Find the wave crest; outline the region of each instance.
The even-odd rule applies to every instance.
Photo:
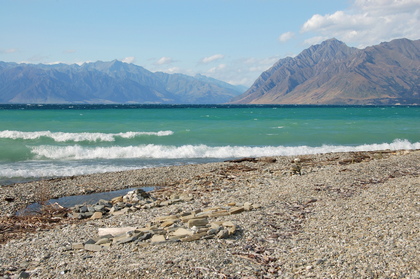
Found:
[[[4,131],[0,131],[0,138],[7,139],[14,139],[33,140],[38,139],[42,137],[50,138],[57,142],[80,142],[84,141],[95,142],[95,141],[112,142],[119,138],[130,139],[139,136],[169,136],[173,134],[173,131],[143,132],[133,132],[133,131],[117,133],[89,133],[91,132],[76,133],[56,132],[46,131],[26,132],[20,131],[6,130]]]
[[[370,144],[355,146],[346,146],[324,145],[319,147],[301,146],[290,147],[286,146],[268,146],[260,147],[238,146],[219,146],[213,147],[205,145],[193,145],[173,146],[155,145],[153,144],[134,146],[90,147],[83,147],[79,145],[67,146],[54,146],[44,145],[35,147],[31,147],[31,152],[39,159],[68,160],[110,159],[150,158],[155,159],[170,159],[193,158],[227,158],[250,157],[277,156],[289,156],[296,155],[317,154],[333,152],[370,151],[381,150],[420,149],[420,142],[411,143],[407,140],[396,140],[391,143]]]

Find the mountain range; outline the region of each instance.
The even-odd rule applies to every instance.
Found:
[[[231,103],[238,104],[348,104],[369,105],[420,104],[420,40],[399,39],[360,49],[349,47],[341,41],[334,39],[330,39],[303,51],[294,58],[288,57],[280,60],[269,69],[263,73],[245,93],[233,99]]]
[[[100,61],[81,65],[74,64],[70,65],[66,64],[45,65],[41,64],[23,64],[0,62],[0,103],[79,103],[83,104],[96,103],[121,103],[166,104],[205,104],[224,103],[245,91],[245,87],[231,85],[224,82],[200,75],[193,77],[181,74],[170,74],[159,72],[154,73],[134,64],[129,64],[116,60],[107,62]]]
[[[201,75],[191,76],[158,72],[153,73],[140,66],[129,64],[116,60],[108,62],[99,61],[80,65],[57,64],[53,65],[0,62],[0,103],[79,103],[83,104],[98,103],[186,104],[304,104],[373,105],[420,104],[420,40],[399,39],[360,49],[351,47],[336,39],[331,39],[310,47],[296,56],[281,59],[261,75],[248,90],[242,86],[234,86],[225,82]]]

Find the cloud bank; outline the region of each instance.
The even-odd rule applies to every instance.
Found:
[[[312,33],[316,35],[304,42],[307,44],[317,43],[325,39],[334,37],[350,44],[360,47],[377,44],[381,42],[403,37],[411,39],[420,39],[420,9],[420,0],[355,0],[350,9],[343,11],[337,11],[332,14],[328,14],[324,15],[316,14],[304,23],[301,29],[301,33]]]

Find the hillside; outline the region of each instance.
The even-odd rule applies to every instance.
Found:
[[[335,39],[330,39],[318,45],[312,46],[293,58],[288,57],[280,60],[268,70],[263,73],[245,93],[233,99],[232,103],[241,104],[374,104],[380,105],[403,104],[420,104],[420,40],[413,41],[406,39],[400,39],[361,49],[349,47],[342,42]]]

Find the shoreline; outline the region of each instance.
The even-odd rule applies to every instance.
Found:
[[[10,215],[32,203],[37,202],[43,194],[43,200],[62,198],[68,196],[83,195],[120,190],[124,189],[142,187],[160,187],[173,186],[180,180],[193,178],[196,169],[200,172],[226,167],[236,160],[230,161],[215,162],[200,164],[193,164],[170,166],[148,168],[81,175],[39,179],[0,186],[0,196],[13,200],[13,202],[5,201],[5,199],[0,200],[0,217]],[[356,154],[371,154],[373,160],[375,156],[383,157],[386,154],[397,154],[416,151],[420,150],[381,150],[377,151],[365,151],[337,152],[302,155],[265,157],[255,158],[259,162],[265,164],[266,160],[275,159],[278,163],[283,164],[282,168],[284,172],[288,172],[294,158],[304,158],[304,160],[317,161],[325,165],[327,161],[332,161],[338,164],[340,161],[353,160]],[[163,171],[164,176],[160,175]]]
[[[63,224],[46,231],[40,231],[1,245],[0,274],[7,274],[8,268],[15,266],[14,274],[25,271],[37,278],[56,277],[63,271],[63,279],[88,276],[92,278],[135,278],[139,276],[146,278],[195,278],[199,277],[218,278],[243,278],[308,277],[323,278],[390,277],[414,278],[419,276],[420,257],[418,253],[420,227],[418,220],[420,189],[420,150],[379,151],[353,152],[259,158],[237,162],[224,162],[143,169],[36,181],[0,187],[0,210],[2,218],[9,215],[33,201],[42,193],[52,198],[147,186],[167,186],[151,194],[163,199],[173,195],[188,195],[192,201],[95,220],[89,220],[76,224]],[[259,209],[221,218],[236,223],[240,229],[231,238],[202,240],[187,242],[139,245],[132,243],[118,246],[110,251],[91,252],[67,249],[70,243],[96,236],[98,227],[139,226],[149,222],[158,216],[169,215],[174,212],[235,203],[242,204],[246,202],[259,205]],[[301,158],[302,175],[289,175],[295,158]],[[49,252],[48,260],[42,260],[46,248]]]

